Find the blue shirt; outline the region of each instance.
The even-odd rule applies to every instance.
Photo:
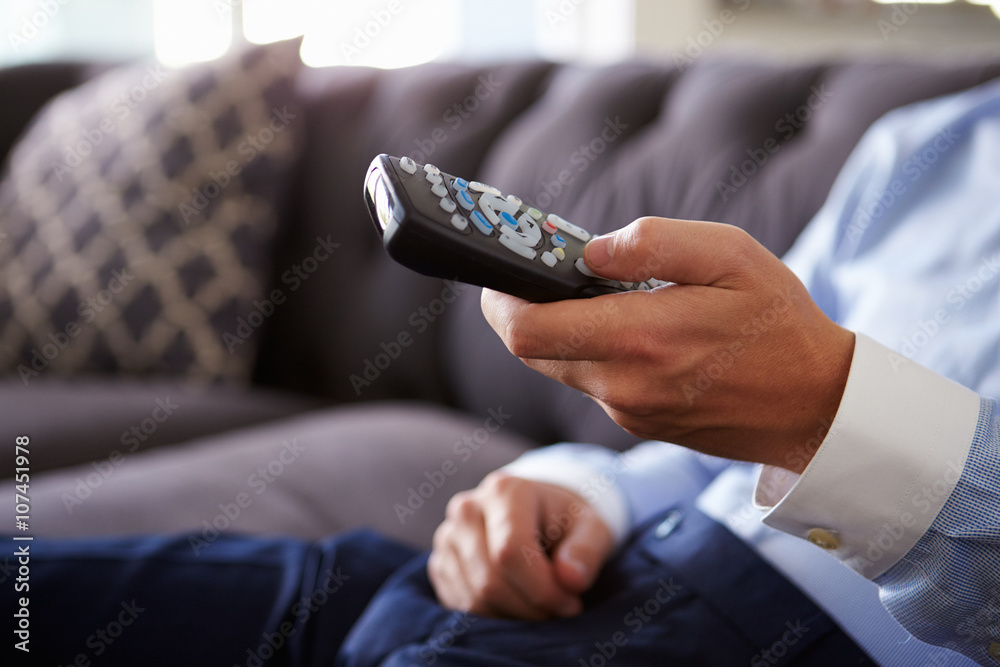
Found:
[[[571,444],[528,454],[512,466],[513,473],[558,482],[553,458],[586,464],[614,480],[614,492],[623,498],[633,525],[681,498],[692,499],[735,532],[824,607],[871,656],[886,666],[1000,664],[1000,429],[996,404],[988,397],[1000,397],[1000,93],[1000,80],[957,95],[893,110],[869,130],[845,166],[826,203],[784,260],[805,283],[815,301],[833,320],[984,396],[977,414],[962,413],[972,441],[956,443],[964,455],[960,476],[934,504],[930,526],[890,567],[880,567],[873,584],[816,547],[760,523],[760,513],[749,504],[755,473],[751,466],[713,459],[664,443],[647,443],[621,458],[608,450]],[[574,486],[596,505],[602,504],[600,487],[583,488]]]

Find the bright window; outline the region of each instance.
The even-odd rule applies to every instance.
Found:
[[[302,51],[303,62],[315,66],[344,64],[399,67],[442,58],[473,60],[543,57],[561,59],[604,61],[630,56],[633,46],[633,0],[3,0],[0,4],[0,29],[7,40],[0,47],[0,65],[60,58],[123,60],[154,54],[170,66],[216,58],[239,42],[265,43],[304,35]]]

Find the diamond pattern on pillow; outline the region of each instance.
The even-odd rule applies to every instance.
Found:
[[[256,352],[253,338],[229,350],[222,337],[265,291],[270,269],[270,249],[301,143],[302,117],[293,104],[293,83],[300,66],[296,42],[262,46],[210,63],[171,72],[146,63],[113,70],[50,101],[12,152],[0,189],[0,261],[0,373],[17,373],[26,384],[44,374],[116,373],[178,375],[204,381],[249,381]]]

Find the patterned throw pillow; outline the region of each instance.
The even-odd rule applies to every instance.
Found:
[[[280,43],[249,50],[211,63],[173,71],[148,63],[113,70],[50,101],[12,152],[0,188],[0,373],[17,374],[25,384],[47,374],[115,373],[177,375],[203,381],[247,381],[256,353],[253,339],[226,344],[224,337],[264,294],[270,269],[271,245],[299,151],[304,122],[293,102],[293,82],[300,65],[296,43]]]

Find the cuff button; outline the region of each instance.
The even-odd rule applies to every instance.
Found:
[[[1000,642],[994,642],[990,644],[988,649],[988,653],[991,658],[997,661],[1000,661]]]
[[[662,540],[669,536],[680,524],[683,521],[684,515],[683,511],[676,509],[669,512],[662,522],[656,528],[654,534],[657,539]]]
[[[840,541],[834,532],[818,528],[813,528],[808,533],[807,537],[808,541],[825,550],[836,550],[840,545]]]

